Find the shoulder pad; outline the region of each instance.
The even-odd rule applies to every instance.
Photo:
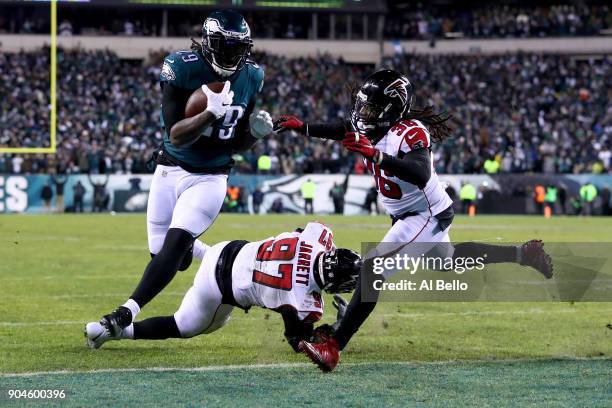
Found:
[[[248,59],[245,65],[249,71],[249,74],[253,79],[256,92],[261,92],[264,82],[264,71],[262,67],[252,60]]]
[[[407,146],[409,150],[413,150],[423,148],[427,148],[431,147],[430,135],[428,130],[419,120],[401,120],[390,130],[398,136],[403,138],[402,143],[403,146]]]
[[[165,57],[160,75],[160,82],[168,82],[179,87],[190,88],[192,84],[190,84],[192,70],[196,68],[200,65],[200,56],[195,52],[187,50],[180,50],[172,53]]]

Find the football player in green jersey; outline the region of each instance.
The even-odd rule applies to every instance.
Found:
[[[273,126],[271,118],[267,112],[254,110],[257,95],[262,89],[264,77],[263,69],[249,59],[252,43],[250,29],[244,18],[236,12],[225,10],[211,13],[204,21],[202,43],[193,42],[191,49],[172,53],[165,58],[160,76],[162,95],[161,124],[164,131],[163,143],[157,153],[156,168],[151,185],[147,210],[148,243],[152,259],[146,268],[140,282],[126,303],[101,318],[100,322],[110,337],[119,337],[123,329],[130,325],[142,307],[152,300],[173,278],[178,270],[188,269],[194,256],[202,260],[208,246],[196,239],[210,227],[219,213],[226,194],[228,174],[233,164],[232,154],[249,149],[257,140],[271,134]],[[207,98],[207,109],[192,117],[185,118],[185,106],[192,93],[201,87]],[[223,90],[219,93],[212,92],[206,84],[224,82]]]

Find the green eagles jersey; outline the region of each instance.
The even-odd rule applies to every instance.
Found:
[[[252,61],[247,61],[240,71],[229,78],[230,88],[234,93],[232,105],[224,117],[220,118],[205,130],[204,134],[196,142],[189,146],[179,147],[172,145],[169,138],[169,129],[165,129],[163,142],[165,150],[173,157],[179,161],[191,167],[201,169],[211,169],[229,167],[233,164],[231,157],[233,152],[231,139],[235,137],[236,126],[243,117],[250,103],[254,101],[256,94],[260,92],[263,86],[264,70]],[[220,81],[210,66],[198,52],[185,50],[172,53],[165,58],[160,76],[160,81],[181,88],[193,91],[205,84]],[[161,115],[161,123],[164,128],[163,115]]]

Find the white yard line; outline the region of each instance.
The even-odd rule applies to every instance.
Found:
[[[101,275],[85,275],[69,276],[60,274],[58,275],[30,276],[28,277],[18,277],[2,278],[2,282],[11,281],[21,281],[36,282],[42,280],[52,280],[69,279],[90,280],[94,280],[105,279],[109,280],[116,279],[139,279],[143,274],[135,274],[131,275],[127,274],[121,274],[117,275],[113,274]]]
[[[485,316],[496,315],[519,315],[542,314],[573,313],[579,312],[579,310],[573,309],[549,310],[538,309],[532,308],[533,309],[509,311],[478,311],[478,310],[458,312],[442,312],[438,313],[434,312],[430,313],[387,313],[379,314],[376,316],[389,317],[416,318],[444,317],[455,316],[476,316],[481,315]],[[600,312],[612,312],[612,308],[611,310],[603,310]]]
[[[3,299],[46,299],[59,300],[63,299],[94,298],[98,298],[115,297],[126,296],[126,293],[100,293],[96,294],[74,294],[52,295],[5,295],[2,296]],[[162,292],[157,296],[184,296],[186,292],[174,292],[171,291],[167,292]]]
[[[580,311],[575,309],[547,310],[531,308],[533,309],[509,311],[480,311],[476,310],[459,312],[442,312],[420,313],[389,313],[377,314],[374,316],[387,317],[416,318],[430,318],[441,317],[464,316],[477,316],[481,315],[485,316],[498,315],[518,315],[541,314],[553,314],[576,313]],[[18,322],[4,322],[0,321],[0,327],[30,327],[41,326],[64,325],[68,325],[85,324],[85,321],[61,321]],[[612,313],[612,309],[598,310],[603,313]],[[109,293],[104,296],[111,296]],[[168,294],[173,294],[173,292],[168,292]]]
[[[307,368],[314,368],[313,363],[271,363],[267,364],[212,365],[213,366],[192,367],[158,367],[136,368],[115,368],[88,370],[65,370],[11,373],[0,374],[0,378],[23,377],[50,375],[89,374],[112,373],[151,372],[201,372],[261,369]],[[466,360],[452,360],[428,362],[384,361],[379,361],[352,363],[342,363],[342,366],[396,365],[406,366],[433,365],[440,365],[470,363],[480,363],[503,364],[527,362],[550,361],[589,361],[594,360],[609,361],[610,357],[596,357],[592,358],[564,356],[544,358],[535,358],[502,359],[496,360],[488,359]]]

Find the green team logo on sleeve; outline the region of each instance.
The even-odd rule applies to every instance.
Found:
[[[172,81],[176,79],[176,76],[173,70],[169,61],[164,61],[161,72],[160,76],[163,81]]]

